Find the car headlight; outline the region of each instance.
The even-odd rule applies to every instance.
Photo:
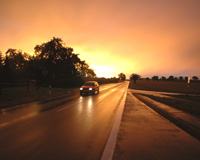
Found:
[[[83,88],[80,88],[80,90],[83,90]]]
[[[92,88],[89,88],[89,90],[92,90]]]

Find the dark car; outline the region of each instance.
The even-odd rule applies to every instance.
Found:
[[[86,81],[84,85],[82,87],[81,85],[80,92],[81,95],[84,93],[88,94],[89,93],[95,94],[95,92],[99,93],[99,86],[98,82],[94,81]]]

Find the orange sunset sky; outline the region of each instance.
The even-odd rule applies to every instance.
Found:
[[[52,37],[59,37],[65,42],[66,46],[74,48],[74,52],[80,54],[80,58],[86,61],[99,77],[110,77],[117,76],[121,72],[125,73],[128,79],[131,73],[135,73],[139,74],[143,77],[158,75],[159,76],[200,76],[200,0],[30,0],[0,0],[0,51],[4,53],[10,48],[20,49],[30,54],[34,54],[34,47],[38,44],[44,43],[52,39]]]

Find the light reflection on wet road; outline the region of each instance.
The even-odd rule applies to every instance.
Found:
[[[41,113],[41,107],[49,107],[47,106],[40,106],[33,103],[34,106],[28,106],[8,114],[2,115],[0,117],[0,153],[2,159],[98,159],[100,158],[116,115],[117,110],[124,92],[128,86],[128,82],[125,82],[111,87],[102,89],[99,94],[93,95],[86,95],[75,98],[57,107],[50,107],[51,109]],[[44,105],[54,105],[54,101]]]

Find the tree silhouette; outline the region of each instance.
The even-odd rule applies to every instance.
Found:
[[[198,80],[199,78],[197,76],[193,76],[192,79],[194,80]]]
[[[23,55],[22,51],[10,48],[10,49],[7,50],[5,59],[4,64],[4,75],[6,79],[12,80],[21,78],[25,78],[27,76],[28,66],[28,56],[25,52]]]
[[[97,78],[94,70],[90,68],[88,64],[84,61],[79,58],[79,54],[75,54],[73,48],[69,47],[66,47],[64,43],[61,38],[57,38],[53,37],[50,41],[35,46],[34,50],[35,54],[32,56],[19,50],[11,48],[7,50],[5,54],[5,59],[2,55],[2,53],[0,50],[0,85],[9,82],[18,82],[19,79],[22,85],[25,82],[29,83],[29,79],[34,80],[39,84],[47,85],[47,83],[51,84],[57,87],[65,87],[80,86],[84,80]],[[102,82],[100,83],[118,82],[118,78],[114,78],[108,79],[103,78],[97,80]],[[122,74],[121,79],[125,81],[126,77],[125,74]]]
[[[78,54],[73,53],[73,48],[69,47],[66,47],[63,41],[59,38],[52,37],[54,38],[49,41],[50,42],[43,43],[40,45],[36,45],[35,49],[34,64],[36,64],[37,76],[40,80],[42,77],[41,72],[42,72],[46,71],[47,73],[46,77],[50,80],[53,80],[64,79],[68,81],[78,77],[95,77],[96,75],[93,70],[89,68],[89,66],[85,61],[81,61],[81,60],[78,56]]]
[[[166,79],[166,77],[162,76],[161,78],[164,82]]]
[[[4,62],[3,56],[1,50],[0,52],[0,67],[4,66],[3,65],[3,60]]]
[[[188,81],[188,77],[187,76],[183,78],[186,79],[184,80]]]
[[[152,80],[158,80],[160,78],[158,76],[154,76],[153,75]]]
[[[144,78],[147,80],[150,80],[150,78],[148,77]]]
[[[2,55],[2,53],[0,50],[0,95],[1,93],[1,84],[3,80],[4,75],[3,74],[4,65],[3,67],[4,59]]]
[[[175,79],[174,76],[170,75],[172,76],[169,76],[168,80],[173,81]]]
[[[120,73],[118,76],[120,80],[124,81],[126,78],[125,74],[124,73]]]
[[[135,84],[136,82],[140,77],[140,75],[133,73],[132,75],[131,73],[130,80],[133,80]]]
[[[181,76],[180,75],[179,80],[183,80],[183,76]]]
[[[93,69],[87,69],[87,77],[96,77],[96,75]]]
[[[57,78],[58,77],[74,76],[78,75],[79,70],[78,72],[77,65],[78,67],[80,63],[81,65],[81,61],[78,57],[78,55],[73,53],[73,48],[67,47],[65,47],[63,41],[59,38],[57,38],[53,37],[53,39],[46,43],[44,43],[40,45],[36,45],[35,50],[35,59],[39,61],[39,67],[46,68],[48,71],[49,76],[54,74]]]
[[[3,66],[4,60],[1,50],[0,52],[0,80],[2,77],[3,72],[2,74],[3,71]]]

